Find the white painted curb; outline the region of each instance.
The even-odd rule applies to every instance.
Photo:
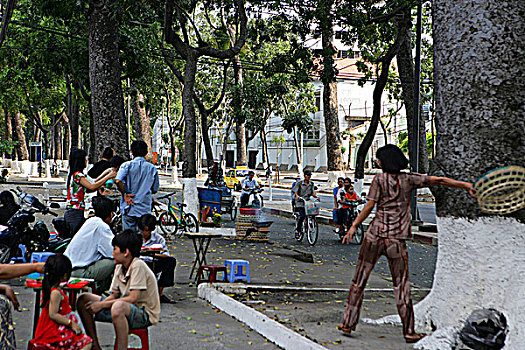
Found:
[[[284,349],[319,350],[326,350],[326,348],[308,339],[277,322],[262,313],[255,310],[216,290],[209,283],[203,283],[198,286],[198,296],[206,300],[216,307],[239,320],[268,339]]]

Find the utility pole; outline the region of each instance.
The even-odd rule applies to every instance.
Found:
[[[413,132],[411,150],[411,172],[418,172],[419,166],[419,135],[420,113],[420,84],[421,62],[420,55],[421,57],[421,43],[422,21],[422,0],[418,1],[417,10],[416,37],[415,63],[414,82],[414,116],[412,132]],[[411,205],[412,221],[419,221],[419,217],[417,207],[417,189],[414,189],[412,195]]]

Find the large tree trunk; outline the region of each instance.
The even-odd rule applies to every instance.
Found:
[[[344,170],[341,148],[341,138],[339,130],[337,84],[336,78],[337,72],[334,66],[334,59],[337,55],[337,51],[333,44],[333,24],[327,20],[332,16],[329,12],[326,18],[322,21],[321,30],[323,53],[323,71],[322,75],[323,85],[323,113],[325,122],[326,132],[327,166],[327,171],[340,171]],[[333,0],[324,0],[323,7],[329,11],[332,8]]]
[[[138,140],[143,140],[148,146],[148,150],[152,151],[151,150],[151,130],[149,117],[146,111],[146,102],[144,96],[135,84],[132,82],[131,84],[134,91],[132,92],[131,97],[131,108],[134,121],[134,126],[135,138]]]
[[[396,21],[399,34],[404,37],[401,41],[396,58],[401,82],[402,92],[402,97],[404,102],[408,127],[408,150],[412,149],[412,142],[414,135],[413,125],[414,123],[414,99],[415,73],[414,61],[412,55],[411,28],[412,24],[411,19],[411,10],[409,6],[403,13],[403,16]],[[425,119],[422,113],[420,113],[419,130],[419,147],[418,172],[425,173],[428,171],[428,151],[426,145],[426,136]]]
[[[80,143],[79,120],[79,105],[78,100],[75,95],[73,91],[72,86],[69,75],[66,74],[65,77],[67,93],[67,113],[71,129],[71,147],[70,151],[77,149],[81,147]]]
[[[12,118],[7,107],[4,104],[3,108],[4,112],[5,124],[5,139],[9,141],[13,141],[13,135]],[[14,154],[12,151],[10,154],[6,154],[5,156],[11,159],[13,159]]]
[[[202,111],[200,112],[201,120],[202,140],[204,144],[205,151],[206,157],[206,166],[209,167],[213,165],[214,155],[213,157],[213,152],[209,135],[209,133],[208,116],[207,111]]]
[[[62,158],[62,142],[61,144],[62,136],[62,127],[60,122],[58,122],[54,127],[54,146],[53,144],[54,152],[54,159],[61,160]],[[55,118],[59,118],[61,117],[57,114]]]
[[[183,178],[195,178],[197,173],[196,150],[196,146],[197,142],[196,137],[197,129],[195,107],[193,101],[193,95],[197,65],[197,61],[198,57],[196,51],[190,50],[187,57],[184,78],[184,85],[182,95],[184,123],[184,151],[183,158],[184,162],[183,169]]]
[[[300,176],[302,179],[304,176],[302,155],[299,147],[299,143],[297,133],[297,129],[298,128],[294,127],[293,134],[294,143],[295,147],[297,163],[297,169]]]
[[[522,165],[525,158],[525,118],[523,114],[523,102],[525,98],[525,80],[516,78],[523,77],[525,37],[523,22],[524,1],[503,1],[435,0],[433,4],[434,78],[436,103],[437,154],[430,172],[473,182],[487,170],[510,165]],[[525,300],[524,295],[525,281],[523,253],[525,249],[525,225],[516,218],[520,213],[505,217],[495,215],[484,217],[475,200],[462,190],[440,187],[432,190],[435,195],[439,236],[438,256],[432,289],[429,295],[415,307],[416,325],[420,328],[437,328],[442,334],[441,341],[433,335],[422,341],[421,349],[450,349],[455,340],[450,340],[446,347],[442,340],[446,336],[452,339],[464,322],[474,309],[494,307],[505,315],[509,329],[505,349],[522,349],[525,342]]]
[[[89,38],[89,70],[94,132],[92,139],[96,156],[100,157],[105,146],[112,146],[117,154],[124,155],[128,154],[128,142],[126,128],[127,123],[125,115],[120,75],[121,69],[119,61],[118,36],[118,25],[113,3],[106,0],[91,0],[87,15]]]
[[[22,124],[21,115],[18,111],[12,119],[13,123],[14,137],[17,142],[16,149],[18,160],[28,160],[29,158],[28,148],[26,142],[26,140]]]
[[[237,165],[247,165],[247,154],[246,133],[245,122],[238,122],[237,120],[235,129],[236,139],[237,161]],[[241,62],[239,56],[235,56],[233,61],[234,75],[234,81],[237,86],[243,86],[242,67]]]
[[[399,34],[395,41],[381,60],[381,72],[377,80],[373,93],[373,111],[369,127],[365,136],[357,152],[356,159],[356,163],[355,178],[360,180],[364,179],[364,167],[367,153],[374,139],[380,119],[381,105],[381,100],[382,94],[388,79],[389,67],[396,53],[399,46],[399,41],[403,39]],[[359,192],[361,189],[361,185],[359,185]]]
[[[63,125],[62,132],[62,146],[63,146],[62,150],[63,158],[64,160],[68,160],[69,158],[71,147],[71,135],[69,119],[63,112],[62,117],[63,121],[65,121],[61,124]]]
[[[270,164],[269,155],[268,157],[268,152],[267,137],[265,132],[263,130],[260,131],[260,136],[263,149],[262,159],[263,161],[263,167],[265,168],[269,166]],[[277,165],[277,160],[276,163]]]

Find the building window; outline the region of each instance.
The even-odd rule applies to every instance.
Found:
[[[318,122],[314,122],[312,126],[308,132],[304,135],[305,139],[305,140],[312,141],[318,141],[320,138],[320,123]]]
[[[316,92],[315,93],[315,104],[318,112],[319,111],[321,110],[321,93],[322,92],[318,91]]]

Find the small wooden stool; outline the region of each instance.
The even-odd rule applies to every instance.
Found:
[[[199,267],[197,274],[197,284],[199,284],[205,282],[209,282],[211,283],[216,282],[217,278],[217,272],[223,272],[223,279],[221,280],[225,280],[226,278],[227,271],[225,266],[217,265],[203,265]],[[202,279],[202,276],[204,271],[208,272],[208,279]]]
[[[141,348],[138,349],[147,350],[149,350],[149,337],[148,328],[142,328],[140,329],[130,329],[128,333],[129,334],[133,334],[139,337],[141,342]],[[115,344],[114,349],[117,350],[118,348],[117,344]],[[137,348],[128,348],[128,350],[132,350],[134,349],[136,350]]]

